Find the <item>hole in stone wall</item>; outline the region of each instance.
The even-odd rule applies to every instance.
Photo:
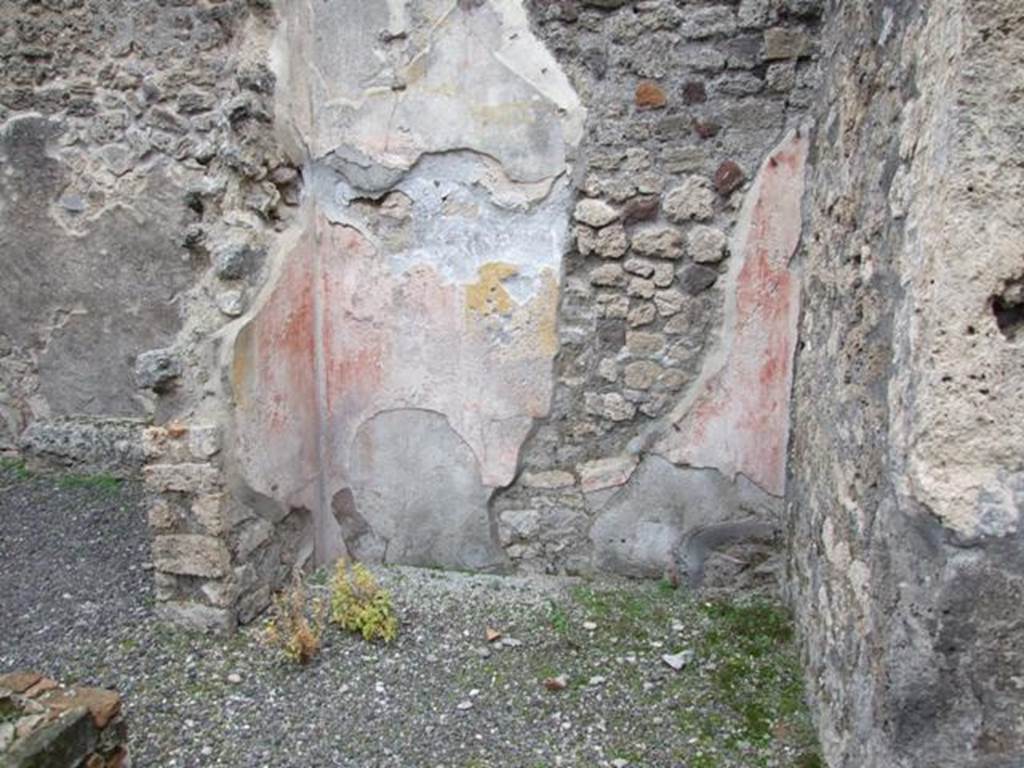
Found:
[[[991,303],[992,311],[1000,331],[1008,340],[1013,340],[1024,325],[1024,278],[1019,278],[1006,283],[1002,292],[992,296]]]

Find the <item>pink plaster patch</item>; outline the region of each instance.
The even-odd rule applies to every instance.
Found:
[[[236,408],[235,428],[238,459],[255,480],[252,485],[257,491],[275,496],[290,506],[312,507],[311,485],[317,474],[316,443],[306,437],[315,433],[317,420],[315,367],[313,274],[309,257],[312,240],[306,237],[296,247],[297,257],[288,261],[278,279],[274,290],[261,307],[255,320],[242,329],[236,338],[231,376]]]
[[[482,485],[492,488],[512,482],[520,450],[535,418],[545,415],[551,398],[553,349],[547,338],[555,324],[557,285],[549,274],[549,290],[497,317],[469,309],[469,286],[445,278],[432,266],[423,262],[395,275],[387,258],[355,228],[331,224],[315,212],[307,232],[285,257],[275,287],[237,337],[231,380],[238,403],[235,420],[242,474],[249,486],[290,506],[299,504],[317,510],[318,537],[339,538],[328,500],[352,482],[353,445],[360,427],[381,413],[411,409],[438,412],[475,455]],[[372,452],[378,447],[365,443],[360,450]]]
[[[788,264],[799,242],[807,137],[796,134],[783,142],[762,166],[737,230],[737,257],[743,261],[735,280],[735,295],[719,354],[710,359],[700,380],[698,394],[684,413],[675,415],[673,429],[656,448],[677,464],[716,468],[729,475],[743,474],[774,495],[784,494],[785,462],[789,417],[788,410],[799,308],[799,282]]]
[[[330,455],[325,458],[332,473],[342,479],[347,473],[349,446],[360,424],[381,411],[400,408],[418,408],[440,412],[479,458],[483,483],[494,486],[508,483],[514,476],[519,449],[531,425],[537,401],[547,406],[551,393],[550,355],[537,351],[522,357],[505,357],[486,320],[465,311],[465,286],[446,280],[431,267],[423,264],[397,275],[391,273],[386,260],[356,230],[325,224],[322,234],[324,310],[323,335]]]

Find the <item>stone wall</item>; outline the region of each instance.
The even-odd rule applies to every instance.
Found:
[[[1021,541],[1023,360],[1020,336],[1024,179],[1019,162],[1024,125],[1019,103],[1024,36],[1024,8],[1014,0],[833,3],[823,41],[824,83],[802,254],[804,304],[793,402],[794,416],[787,501],[792,599],[801,626],[810,685],[829,765],[839,767],[1018,766],[1024,761],[1021,629],[1024,625],[1024,548]]]
[[[610,570],[654,576],[679,567],[697,579],[708,551],[739,538],[769,539],[778,526],[797,297],[788,262],[799,234],[806,132],[799,129],[814,84],[814,4],[623,4],[619,9],[547,3],[528,9],[511,0],[451,3],[425,1],[387,6],[348,2],[280,7],[273,59],[279,83],[275,116],[284,143],[307,183],[299,216],[268,257],[271,278],[257,300],[225,337],[223,364],[233,406],[227,418],[235,495],[259,499],[280,518],[295,509],[313,520],[313,558],[322,563],[344,553],[363,559],[474,569]]]
[[[362,559],[487,570],[605,571],[700,580],[707,574],[759,573],[778,530],[798,294],[789,260],[798,239],[820,7],[809,0],[745,0],[741,3],[448,1],[295,3],[154,3],[14,3],[3,7],[2,142],[10,171],[0,181],[0,232],[10,274],[0,306],[0,445],[72,466],[121,472],[142,465],[156,501],[150,511],[160,612],[196,627],[227,629],[257,613],[290,570],[346,553]],[[735,555],[707,569],[704,561],[725,546]]]
[[[222,433],[226,401],[218,361],[227,324],[244,312],[270,271],[266,256],[296,214],[301,178],[274,137],[274,77],[268,56],[276,18],[267,3],[237,0],[188,3],[142,2],[26,2],[0,6],[0,241],[5,279],[0,280],[0,453],[13,449],[81,471],[131,472],[143,466],[156,502],[151,510],[159,612],[174,620],[205,628],[229,628],[265,607],[270,589],[294,567],[303,531],[299,515],[281,514],[232,491]]]
[[[262,58],[270,11],[250,8],[245,2],[131,3],[17,0],[0,6],[0,242],[4,273],[0,285],[0,451],[19,449],[74,467],[122,471],[142,464],[141,424],[206,409],[213,396],[210,338],[225,321],[243,309],[249,280],[258,280],[260,243],[287,215],[295,173],[274,149],[267,101],[275,83]]]
[[[803,137],[798,133],[816,81],[815,3],[534,2],[531,6],[535,27],[567,71],[588,110],[587,128],[573,176],[578,198],[574,209],[573,247],[566,255],[559,319],[559,352],[552,408],[524,447],[521,475],[495,499],[500,537],[512,562],[525,568],[577,572],[611,570],[633,575],[659,576],[678,567],[700,577],[706,546],[690,538],[725,521],[728,529],[703,538],[728,539],[773,528],[782,491],[788,384],[797,298],[786,264],[799,233]],[[768,177],[786,168],[788,180],[754,178],[772,150],[780,153],[766,165]],[[769,255],[762,246],[777,239],[779,247]],[[738,378],[754,377],[740,388]]]
[[[154,498],[147,514],[153,541],[152,554],[157,614],[173,623],[207,631],[227,632],[254,618],[269,604],[272,590],[289,579],[295,567],[304,563],[312,546],[310,516],[303,510],[281,511],[232,489],[225,472],[219,427],[215,425],[183,425],[173,422],[165,426],[147,427],[143,434],[143,448],[147,462],[143,470],[146,483]]]

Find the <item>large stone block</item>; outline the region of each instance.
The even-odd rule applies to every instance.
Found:
[[[68,712],[84,707],[89,713],[96,728],[100,730],[104,729],[121,711],[121,698],[115,691],[91,687],[76,686],[55,689],[39,699],[40,703],[59,713]]]
[[[67,711],[45,726],[36,730],[16,743],[2,756],[5,768],[48,768],[60,766],[77,767],[88,757],[97,744],[98,736],[88,709],[82,706]]]
[[[26,454],[60,466],[71,467],[80,472],[100,472],[120,474],[137,469],[146,461],[141,438],[142,423],[135,420],[78,417],[53,420],[38,419],[27,426],[18,439],[18,447]]]
[[[231,559],[229,551],[221,539],[197,534],[167,534],[158,536],[153,540],[152,554],[154,565],[158,570],[174,574],[215,578],[222,578],[229,573]]]
[[[192,503],[190,510],[195,520],[200,524],[207,534],[216,537],[221,537],[229,531],[232,522],[229,518],[229,513],[227,509],[228,502],[224,493],[215,493],[211,494],[197,494]]]
[[[204,494],[216,492],[221,487],[221,474],[217,467],[204,463],[187,463],[183,464],[151,464],[146,466],[143,471],[145,481],[148,488],[156,492],[170,492]]]
[[[808,53],[810,45],[809,38],[804,30],[782,27],[775,27],[765,31],[764,37],[765,47],[764,56],[766,60],[792,59],[802,57]]]

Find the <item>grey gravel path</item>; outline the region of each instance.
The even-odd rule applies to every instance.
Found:
[[[444,767],[640,766],[700,768],[817,767],[804,710],[794,702],[793,649],[784,641],[758,660],[735,655],[734,635],[760,631],[744,612],[722,613],[681,593],[654,586],[590,584],[546,577],[505,579],[410,569],[385,569],[380,576],[394,595],[403,626],[393,646],[373,646],[329,628],[321,655],[306,668],[287,665],[264,642],[258,626],[225,640],[162,629],[152,618],[142,492],[132,483],[116,488],[70,487],[53,477],[24,477],[0,468],[0,671],[29,667],[61,679],[117,688],[125,699],[134,766],[268,767],[361,766]],[[660,656],[693,650],[694,660],[680,672],[672,671]],[[569,685],[563,690],[549,691],[541,681],[563,674]],[[486,626],[497,627],[510,642],[486,643]],[[764,717],[746,703],[763,695]]]

